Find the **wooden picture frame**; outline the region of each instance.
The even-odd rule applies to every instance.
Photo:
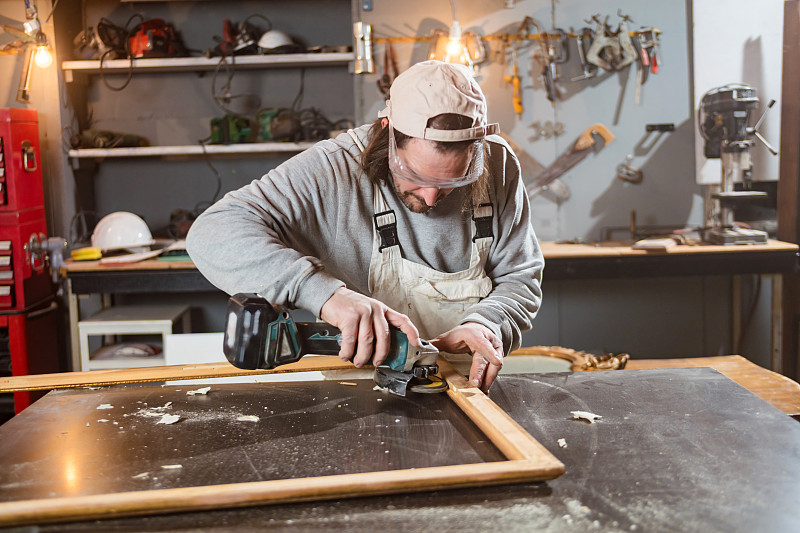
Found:
[[[564,465],[480,390],[474,387],[447,362],[440,359],[441,375],[449,384],[448,396],[464,412],[508,460],[503,461],[336,475],[227,484],[14,501],[0,503],[0,523],[2,527],[138,516],[275,504],[326,500],[550,480],[564,473]],[[242,375],[344,369],[353,367],[335,357],[307,357],[295,363],[270,370],[244,371],[225,364],[191,365],[23,376],[0,379],[0,392],[34,390],[219,377]]]

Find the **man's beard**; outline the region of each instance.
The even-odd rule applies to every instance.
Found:
[[[435,203],[431,206],[427,205],[424,199],[418,195],[408,191],[401,191],[395,186],[394,188],[396,193],[404,205],[410,210],[415,213],[426,214],[437,205],[439,204],[446,195],[442,194],[438,196]]]

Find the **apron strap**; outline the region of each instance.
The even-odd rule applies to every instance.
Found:
[[[492,224],[493,218],[493,207],[491,203],[482,203],[474,207],[473,212],[472,219],[474,223],[474,233],[472,243],[479,239],[488,238],[493,238]]]
[[[380,238],[379,252],[382,253],[383,249],[400,245],[397,230],[396,217],[394,211],[389,210],[377,213],[373,215],[376,229]]]
[[[353,129],[349,129],[347,132],[353,140],[358,148],[359,148],[360,152],[364,152],[365,148],[363,144]]]

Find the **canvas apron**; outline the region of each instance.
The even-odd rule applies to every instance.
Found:
[[[403,258],[397,233],[395,212],[390,210],[379,187],[373,183],[373,208],[374,212],[373,243],[369,273],[369,288],[371,296],[397,311],[407,315],[417,327],[422,338],[430,339],[458,325],[466,309],[488,295],[492,289],[492,282],[485,272],[485,265],[493,239],[492,230],[493,209],[485,192],[473,211],[473,234],[469,266],[464,270],[453,273],[442,272]],[[350,134],[363,152],[363,145],[351,129]]]

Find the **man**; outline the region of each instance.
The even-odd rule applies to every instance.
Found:
[[[485,96],[467,68],[431,60],[414,65],[394,80],[387,105],[376,122],[318,143],[242,189],[229,193],[194,222],[187,238],[187,250],[201,272],[214,284],[228,293],[256,292],[275,305],[306,309],[342,330],[341,358],[361,367],[372,358],[377,366],[387,357],[390,325],[400,328],[414,345],[426,337],[442,352],[473,354],[469,381],[487,392],[499,372],[505,354],[520,345],[521,332],[529,328],[541,302],[540,280],[544,262],[529,219],[529,205],[519,176],[519,163],[510,148],[495,134],[498,124],[487,124]]]

